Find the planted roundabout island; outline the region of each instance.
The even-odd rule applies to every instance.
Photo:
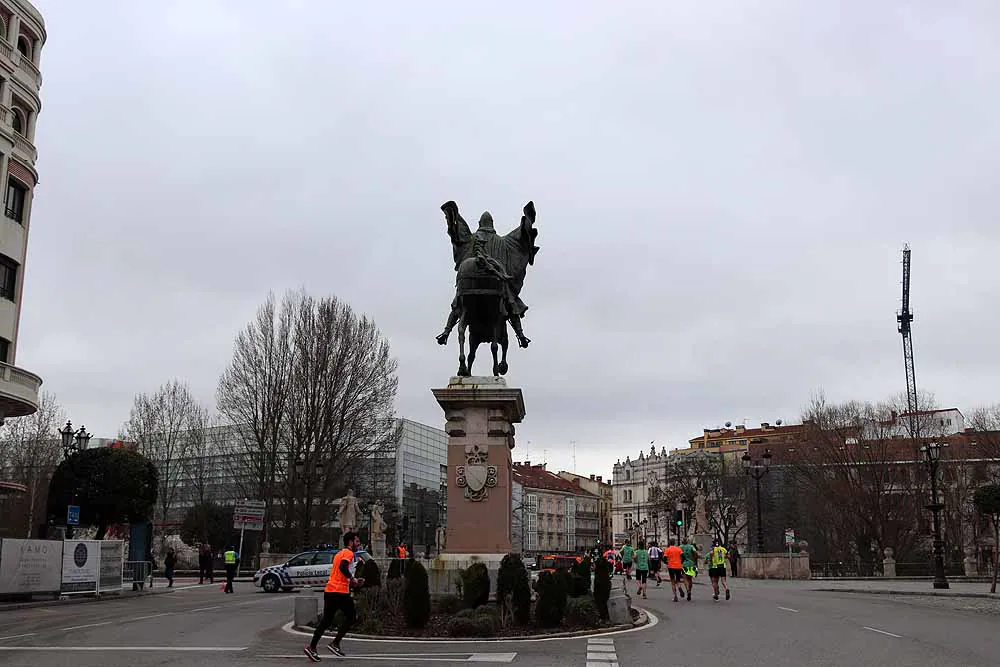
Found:
[[[605,559],[598,559],[592,575],[591,559],[585,557],[574,569],[540,573],[533,587],[527,569],[519,555],[509,554],[502,559],[498,573],[495,600],[491,592],[489,572],[483,563],[475,563],[461,572],[455,583],[455,593],[431,598],[427,569],[417,560],[393,560],[384,578],[375,560],[365,562],[362,574],[366,585],[354,595],[358,617],[349,631],[349,637],[380,639],[523,639],[621,631],[648,624],[647,614],[626,606],[628,623],[618,614],[609,613],[612,584],[611,568]],[[316,628],[316,618],[305,624],[293,625],[294,630],[310,632]],[[341,619],[338,611],[337,624],[327,632],[334,635]]]

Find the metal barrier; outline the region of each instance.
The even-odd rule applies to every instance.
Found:
[[[153,563],[149,561],[125,561],[123,565],[122,578],[123,584],[132,583],[132,591],[143,590],[145,585],[148,583],[149,587],[153,588]]]

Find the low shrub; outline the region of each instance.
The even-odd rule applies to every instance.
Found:
[[[512,553],[505,556],[501,562],[497,582],[497,602],[501,606],[502,616],[512,616],[520,624],[524,625],[530,622],[531,596],[530,576],[520,556]],[[506,609],[509,604],[512,609]]]
[[[556,627],[561,623],[566,605],[566,589],[558,576],[548,572],[542,572],[539,576],[537,583],[538,597],[536,605],[536,620],[539,626],[547,628]]]
[[[397,558],[391,559],[387,575],[387,580],[400,579],[402,576],[402,560]]]
[[[449,594],[439,598],[436,602],[436,609],[438,613],[446,615],[451,615],[456,613],[463,609],[463,602],[462,598],[456,595]]]
[[[606,621],[609,617],[609,613],[607,604],[610,597],[612,569],[611,564],[604,558],[600,558],[596,563],[595,567],[594,584],[594,599],[601,619]]]
[[[360,575],[365,581],[364,588],[381,587],[381,577],[380,570],[377,563],[374,559],[370,559],[363,564]]]
[[[590,628],[595,628],[599,626],[601,621],[601,617],[599,613],[597,603],[590,596],[584,597],[581,596],[569,599],[566,606],[565,613],[565,619],[568,624],[575,627]]]
[[[587,596],[590,594],[591,582],[591,560],[589,556],[585,556],[573,569],[572,578],[572,590],[571,595],[574,597]]]
[[[462,573],[462,593],[465,605],[468,609],[474,609],[479,606],[485,604],[489,601],[490,587],[489,573],[484,563],[474,563]]]
[[[477,610],[469,609],[464,609],[455,614],[448,623],[448,634],[453,637],[486,637],[493,636],[496,631],[495,619],[489,613],[477,613]]]
[[[403,602],[404,614],[407,626],[414,628],[421,628],[425,627],[430,618],[431,609],[428,578],[427,571],[419,561],[414,560],[408,564],[406,571],[405,584],[403,596]]]

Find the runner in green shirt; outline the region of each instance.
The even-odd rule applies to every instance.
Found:
[[[624,545],[621,550],[622,562],[627,581],[632,579],[632,570],[635,551],[628,540],[626,540]]]
[[[643,599],[647,598],[646,593],[646,583],[648,579],[649,569],[649,554],[644,542],[640,541],[634,555],[636,571],[637,587],[637,596],[641,595]]]
[[[693,579],[696,574],[696,566],[699,556],[696,548],[687,537],[681,547],[682,555],[682,564],[687,600],[691,602],[691,595],[693,584]]]

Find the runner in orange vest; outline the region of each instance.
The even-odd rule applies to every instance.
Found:
[[[348,532],[343,537],[344,548],[335,555],[328,581],[324,590],[324,605],[323,616],[315,631],[310,644],[303,651],[312,662],[319,662],[320,658],[316,650],[319,642],[326,630],[333,625],[336,611],[343,611],[344,622],[340,625],[333,641],[328,647],[333,654],[341,657],[345,655],[340,646],[341,641],[356,617],[355,607],[350,591],[363,585],[364,578],[353,578],[350,567],[361,544],[359,537],[353,532]]]

